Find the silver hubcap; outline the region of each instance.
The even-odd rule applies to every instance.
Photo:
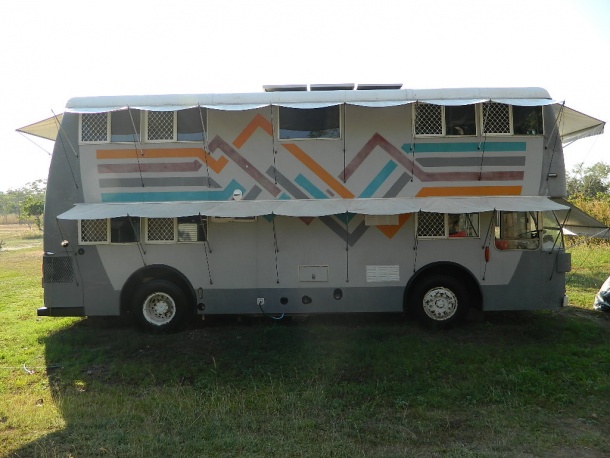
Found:
[[[148,296],[143,305],[143,317],[150,323],[157,326],[163,325],[168,323],[172,320],[176,313],[176,308],[175,303],[171,296],[165,293],[157,292]]]
[[[435,287],[427,292],[424,296],[423,301],[423,309],[427,316],[434,320],[440,321],[449,319],[456,313],[458,306],[458,300],[456,295],[451,290],[444,287]]]

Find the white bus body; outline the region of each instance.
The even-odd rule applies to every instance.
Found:
[[[486,310],[558,309],[565,301],[565,273],[570,270],[570,258],[563,248],[560,224],[554,213],[567,207],[554,199],[565,196],[565,170],[561,142],[603,130],[603,124],[585,132],[579,123],[570,131],[570,121],[581,115],[552,100],[546,90],[534,88],[412,90],[387,87],[320,86],[268,87],[261,93],[72,98],[68,103],[58,132],[49,174],[45,213],[44,260],[44,305],[37,313],[44,316],[93,316],[132,313],[144,327],[159,330],[177,329],[188,314],[269,314],[274,316],[347,312],[415,312],[422,320],[443,325],[459,320],[470,307]]]

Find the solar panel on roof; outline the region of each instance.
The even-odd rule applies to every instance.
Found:
[[[263,88],[266,92],[282,92],[303,91],[307,91],[307,84],[295,84],[293,85],[264,85]]]
[[[355,88],[355,84],[351,83],[347,83],[343,84],[310,84],[310,91],[325,91],[346,90],[352,90]]]
[[[358,90],[390,90],[401,89],[402,85],[402,83],[391,83],[387,84],[358,84],[357,89]]]

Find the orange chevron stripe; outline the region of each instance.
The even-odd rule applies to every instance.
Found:
[[[170,149],[146,149],[137,151],[142,151],[142,155],[137,158],[185,158],[190,157],[199,159],[217,174],[221,172],[228,162],[227,158],[222,156],[217,160],[207,153],[201,148],[192,148]],[[97,159],[135,159],[137,153],[135,149],[118,149],[116,150],[97,150],[96,155]]]
[[[295,144],[286,143],[286,144],[281,145],[286,149],[296,158],[313,172],[317,176],[339,195],[344,198],[354,198],[355,196],[332,176],[314,160]]]
[[[273,135],[272,125],[269,121],[260,114],[257,114],[244,129],[233,142],[233,145],[238,149],[242,147],[258,128],[260,128],[270,135]]]
[[[489,196],[512,195],[520,195],[522,190],[522,186],[482,186],[478,187],[473,186],[469,187],[424,187],[417,193],[417,197],[448,196]]]
[[[333,177],[322,167],[317,162],[307,155],[304,151],[294,144],[281,144],[286,149],[313,172],[317,176],[321,179],[332,189],[343,198],[355,198],[353,194]],[[268,135],[273,135],[272,124],[260,114],[257,114],[232,143],[237,148],[241,148],[258,128],[263,129]]]
[[[399,225],[384,225],[376,226],[378,230],[380,230],[387,238],[391,239],[404,225],[408,220],[412,214],[399,214]]]

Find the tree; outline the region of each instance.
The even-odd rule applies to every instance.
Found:
[[[591,166],[585,168],[584,163],[580,163],[575,166],[571,172],[568,172],[567,183],[567,193],[570,199],[580,198],[591,199],[602,197],[610,192],[610,164],[606,164],[601,161]]]
[[[0,213],[4,218],[5,223],[9,215],[17,215],[20,222],[24,216],[30,216],[34,218],[38,227],[41,221],[42,211],[40,208],[40,202],[44,208],[44,201],[46,190],[46,180],[38,180],[29,183],[18,189],[10,189],[5,192],[0,192]],[[25,214],[24,207],[26,200],[31,197],[29,205],[32,213]]]
[[[42,230],[42,216],[44,212],[44,195],[28,195],[22,205],[23,212],[25,216],[34,218],[35,223],[39,230]]]

